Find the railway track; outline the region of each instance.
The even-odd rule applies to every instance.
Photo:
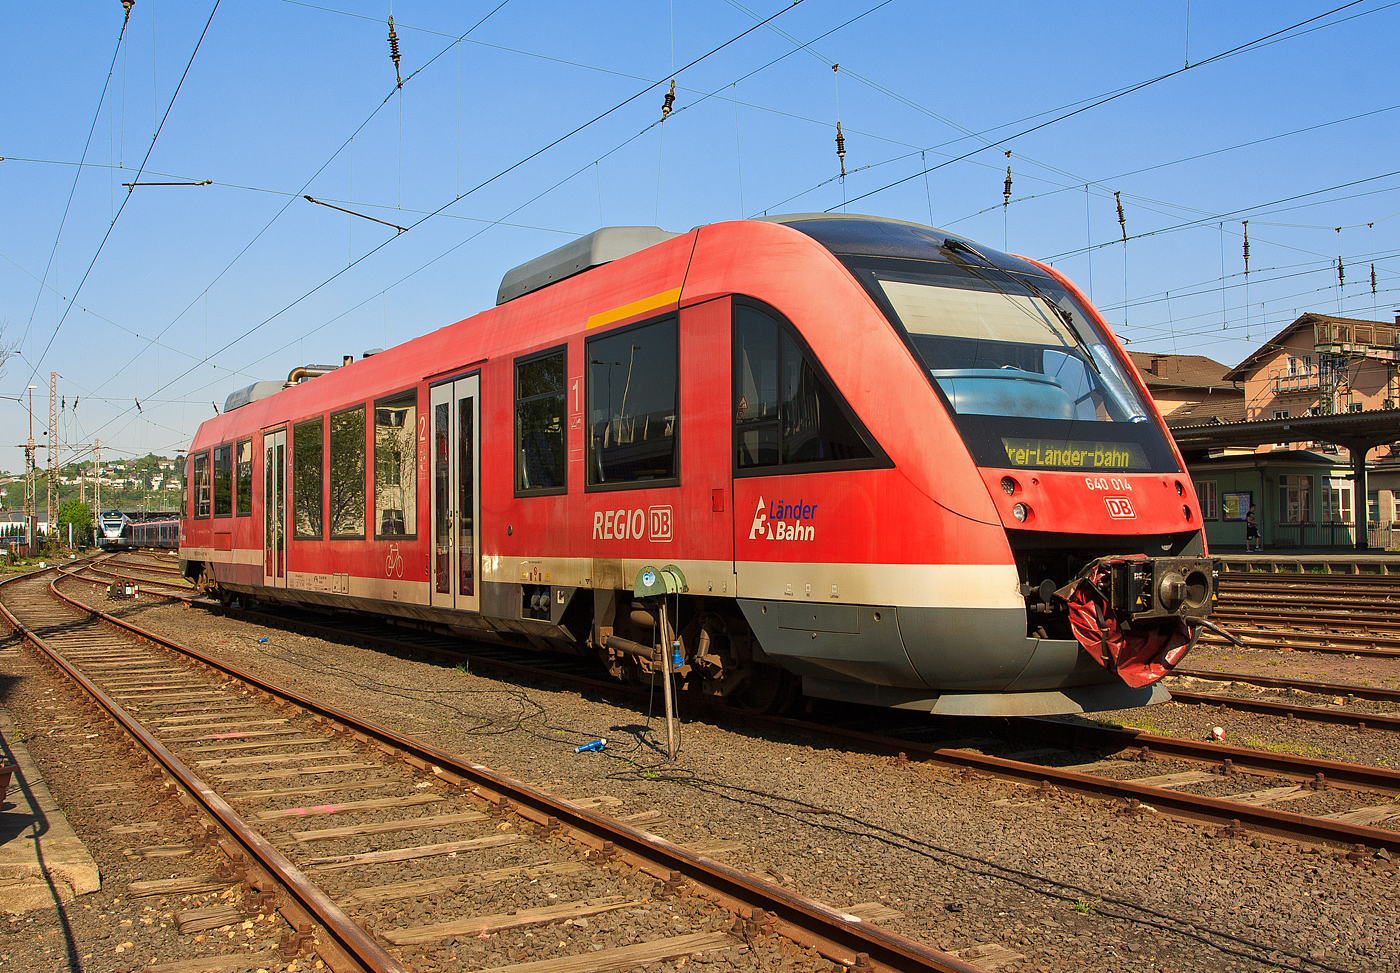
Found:
[[[276,686],[85,605],[58,589],[85,581],[76,571],[22,576],[0,583],[0,612],[162,766],[151,782],[162,798],[182,802],[204,843],[221,847],[241,876],[244,902],[287,918],[283,959],[312,948],[332,970],[407,971],[414,950],[464,937],[498,937],[501,969],[529,959],[557,973],[642,966],[699,953],[753,951],[765,965],[779,961],[783,942],[814,950],[851,969],[972,971],[977,968],[877,926],[878,908],[836,910],[641,829],[656,811],[629,822],[610,819],[587,800],[568,801]],[[507,883],[533,901],[509,912],[464,916],[455,892]],[[626,915],[638,942],[596,952],[563,924]],[[395,909],[407,897],[419,904],[408,924]],[[523,930],[549,927],[551,936],[532,939]]]
[[[1013,738],[1037,741],[1037,749],[1025,754],[1023,745],[989,742],[981,748],[937,746],[920,742],[918,737],[931,731],[947,736],[947,730],[925,722],[879,734],[777,717],[738,713],[721,705],[711,712],[718,718],[822,735],[862,749],[931,762],[970,773],[990,775],[1032,784],[1043,791],[1054,788],[1121,800],[1131,808],[1144,805],[1184,817],[1221,823],[1226,826],[1345,846],[1363,845],[1400,853],[1400,833],[1371,824],[1398,819],[1391,797],[1400,792],[1400,771],[1163,736],[1138,731],[1046,720],[1011,721]],[[465,649],[461,640],[387,626],[369,619],[328,619],[280,609],[272,612],[233,611],[247,620],[332,638],[347,638],[398,653],[437,655],[451,662],[468,661],[475,672],[487,667],[514,678],[548,678],[570,686],[606,690],[613,698],[627,691],[614,682],[590,677],[591,667],[584,661],[494,647]],[[1277,807],[1330,790],[1349,806],[1323,815],[1301,814]],[[1191,764],[1201,769],[1120,780],[1125,769],[1152,759]],[[873,718],[889,723],[891,711],[851,715],[852,725],[868,726]],[[1213,705],[1235,705],[1236,697],[1199,695]],[[1290,710],[1298,720],[1316,716],[1308,707],[1294,706]],[[639,702],[645,699],[646,689],[634,693]],[[997,755],[999,749],[1025,759]]]
[[[1400,576],[1383,574],[1284,573],[1227,571],[1220,575],[1220,601],[1213,618],[1249,645],[1267,648],[1294,649],[1379,657],[1400,656]],[[1206,644],[1225,642],[1219,635],[1207,631],[1201,640]]]

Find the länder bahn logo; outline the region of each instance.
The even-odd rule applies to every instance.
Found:
[[[764,498],[759,497],[748,539],[813,541],[815,534],[814,518],[817,504],[808,504],[801,500],[791,503],[777,501],[766,505]]]

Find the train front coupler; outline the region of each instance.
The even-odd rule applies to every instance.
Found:
[[[1068,607],[1070,628],[1082,647],[1098,663],[1134,688],[1154,683],[1179,663],[1193,646],[1203,627],[1215,628],[1207,619],[1217,603],[1219,560],[1209,558],[1126,555],[1099,558],[1087,565],[1070,583],[1054,592]]]

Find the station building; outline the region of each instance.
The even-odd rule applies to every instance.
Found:
[[[1400,314],[1390,323],[1306,312],[1233,368],[1200,356],[1131,354],[1143,379],[1181,447],[1197,489],[1209,543],[1220,550],[1244,549],[1247,506],[1254,502],[1265,548],[1301,550],[1335,548],[1400,548]]]

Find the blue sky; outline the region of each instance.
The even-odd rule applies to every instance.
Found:
[[[600,225],[655,224],[674,230],[743,216],[840,208],[924,222],[1055,264],[1082,285],[1135,350],[1203,354],[1234,365],[1305,309],[1389,320],[1400,301],[1400,159],[1393,60],[1400,5],[1392,2],[964,4],[895,0],[560,2],[222,2],[137,0],[120,43],[122,4],[23,4],[7,11],[0,147],[0,323],[16,354],[0,379],[0,395],[19,397],[34,383],[37,424],[46,424],[49,371],[59,372],[61,460],[99,437],[106,457],[177,450],[232,390],[304,365],[401,342],[491,306],[504,271]],[[11,445],[27,435],[25,404],[0,398],[0,421]],[[404,87],[397,89],[384,21],[394,13]],[[150,151],[141,181],[211,181],[211,185],[126,188]],[[406,233],[307,202],[303,194],[409,229]],[[840,180],[834,138],[838,117],[845,133],[847,178]],[[676,112],[657,125],[671,76],[677,76]],[[1244,277],[1242,221],[1249,220],[1250,274]],[[1129,242],[1123,244],[1113,193],[1120,192]],[[1013,176],[1011,205],[1002,207],[1007,163]],[[19,471],[23,456],[13,449],[0,468]]]

